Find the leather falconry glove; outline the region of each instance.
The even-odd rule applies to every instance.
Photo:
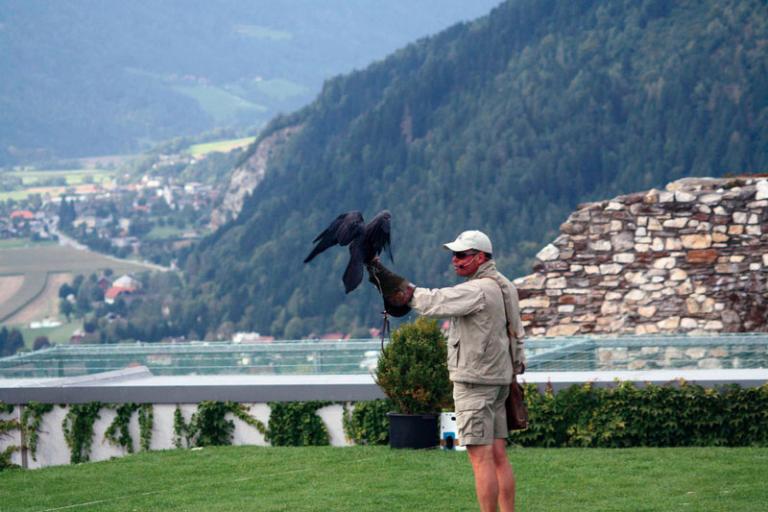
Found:
[[[386,311],[391,315],[397,317],[401,317],[408,313],[411,309],[408,304],[414,292],[415,286],[406,279],[396,274],[385,267],[378,258],[374,258],[372,262],[367,265],[369,276],[369,281],[374,284],[383,296]]]

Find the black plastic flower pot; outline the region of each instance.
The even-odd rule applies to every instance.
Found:
[[[390,423],[389,438],[390,448],[404,448],[419,449],[436,447],[439,443],[438,427],[439,421],[439,415],[435,414],[420,414],[416,415],[393,413],[387,413]]]

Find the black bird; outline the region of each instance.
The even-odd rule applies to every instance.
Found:
[[[352,291],[362,282],[364,266],[385,250],[393,262],[390,239],[390,223],[391,215],[388,210],[381,210],[369,223],[365,224],[361,212],[357,211],[351,211],[340,215],[322,232],[313,241],[316,245],[303,262],[306,263],[325,250],[335,245],[349,246],[350,259],[343,276],[346,294]]]

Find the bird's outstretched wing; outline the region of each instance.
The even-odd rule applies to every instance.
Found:
[[[348,245],[364,233],[365,226],[362,214],[358,211],[351,211],[340,215],[323,231],[313,240],[316,245],[310,253],[304,260],[304,263],[311,261],[316,255],[337,244],[343,246]]]
[[[362,239],[360,238],[351,243],[349,246],[350,259],[343,275],[343,281],[345,288],[345,292],[349,293],[355,289],[361,282],[363,278],[363,272],[364,266],[362,248]]]
[[[379,255],[382,251],[386,251],[391,261],[394,261],[391,249],[391,239],[390,235],[391,223],[391,213],[387,210],[381,210],[369,223],[365,225],[364,246],[364,259],[365,263],[370,263],[375,256]]]

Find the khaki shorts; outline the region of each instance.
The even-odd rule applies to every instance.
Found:
[[[495,439],[506,438],[508,434],[506,419],[505,401],[509,392],[509,385],[489,385],[455,382],[453,392],[455,406],[458,435],[458,439],[461,445],[492,445]]]

